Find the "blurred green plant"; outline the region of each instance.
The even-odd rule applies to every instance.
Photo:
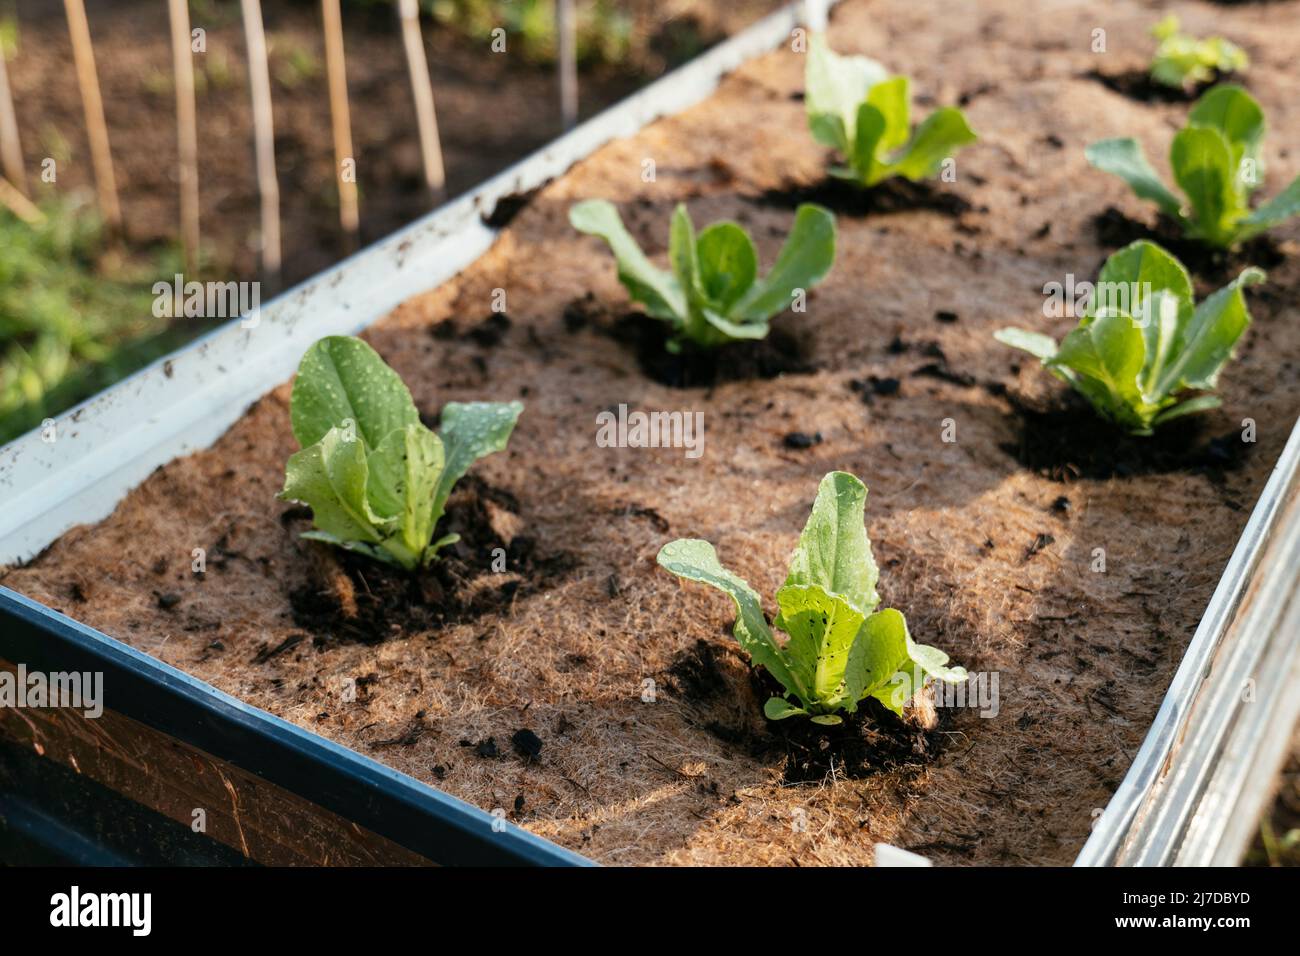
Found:
[[[271,63],[271,70],[277,83],[288,89],[294,89],[322,74],[324,67],[321,58],[292,35],[284,34],[269,34],[268,39],[268,52]]]
[[[19,39],[20,35],[17,21],[11,16],[0,17],[0,50],[8,61],[13,59],[19,54]]]
[[[42,202],[43,220],[31,226],[0,208],[0,379],[0,444],[40,424],[45,419],[160,356],[197,330],[193,326],[168,328],[167,320],[153,317],[152,278],[177,271],[178,258],[169,253],[150,266],[109,263],[103,258],[103,233],[99,220],[88,206],[74,200],[61,199]]]
[[[1249,59],[1241,48],[1221,37],[1197,38],[1181,32],[1179,19],[1175,14],[1169,14],[1152,28],[1151,33],[1159,42],[1152,61],[1151,76],[1155,82],[1175,88],[1191,88],[1231,73],[1245,70],[1249,65]]]

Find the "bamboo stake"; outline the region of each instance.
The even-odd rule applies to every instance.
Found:
[[[181,238],[186,270],[192,274],[197,273],[199,265],[200,224],[199,190],[197,160],[198,151],[193,61],[187,0],[168,0],[173,51],[175,92],[176,96]]]
[[[83,0],[63,0],[68,21],[75,65],[83,106],[100,210],[110,231],[120,234],[122,227],[122,218],[113,169],[104,109],[96,72],[93,49]]]
[[[343,163],[350,159],[355,164],[350,127],[350,119],[346,79],[343,39],[339,0],[321,0],[324,25],[329,97],[340,205],[340,220],[349,249],[356,246],[359,220],[355,166],[351,180],[343,175]]]
[[[416,110],[425,181],[431,197],[435,204],[445,198],[445,172],[436,117],[433,91],[419,24],[417,0],[400,0],[399,11],[403,40]]]
[[[578,114],[578,94],[576,56],[576,19],[572,0],[556,0],[557,61],[559,80],[559,94],[563,129],[567,130],[576,125]]]
[[[30,225],[34,225],[44,221],[44,214],[8,180],[0,176],[0,204],[8,208],[22,221]]]
[[[805,0],[805,23],[809,30],[818,32],[826,30],[828,20],[827,0]]]
[[[246,38],[253,113],[255,157],[261,208],[261,248],[262,270],[269,284],[275,289],[279,285],[281,265],[281,231],[278,182],[275,167],[272,108],[268,61],[260,0],[241,0]]]
[[[3,44],[0,44],[0,162],[11,187],[24,194],[27,190],[25,172],[23,165],[15,108],[8,77]]]

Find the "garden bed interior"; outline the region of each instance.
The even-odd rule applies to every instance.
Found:
[[[507,451],[480,462],[454,496],[446,523],[465,540],[418,582],[301,540],[305,512],[275,499],[291,451],[287,383],[261,400],[210,449],[162,466],[99,525],[78,527],[0,581],[247,701],[607,864],[846,864],[871,862],[874,841],[894,842],[943,863],[1069,864],[1128,768],[1300,407],[1300,327],[1290,306],[1300,286],[1296,225],[1253,250],[1270,283],[1248,293],[1255,321],[1222,379],[1223,408],[1141,440],[1117,436],[1026,356],[995,343],[991,332],[1012,323],[1063,335],[1073,320],[1043,318],[1044,282],[1093,278],[1106,255],[1154,222],[1153,210],[1082,158],[1090,140],[1138,135],[1159,169],[1187,104],[1133,100],[1090,75],[1140,70],[1149,54],[1150,5],[1061,2],[1034,18],[1010,0],[961,5],[847,0],[832,17],[831,43],[912,75],[919,111],[960,101],[982,140],[959,155],[957,183],[882,188],[866,198],[823,186],[829,156],[805,131],[802,56],[784,49],[739,68],[707,102],[604,148],[532,197],[482,259],[455,279],[403,304],[365,336],[406,381],[430,423],[447,400],[524,400],[526,408]],[[939,646],[970,670],[999,672],[999,714],[946,709],[928,734],[876,714],[843,730],[763,722],[759,687],[730,636],[731,603],[712,590],[680,583],[653,562],[660,545],[676,537],[703,537],[770,602],[822,475],[838,468],[863,477],[884,605],[904,610],[916,639]],[[626,317],[632,311],[604,245],[567,225],[568,206],[591,196],[616,200],[632,233],[662,262],[672,206],[686,200],[697,224],[732,217],[748,227],[770,265],[801,198],[830,204],[840,227],[836,266],[804,312],[775,321],[776,347],[720,354],[716,381],[700,383],[696,366],[666,366]],[[1252,55],[1248,84],[1268,116],[1266,198],[1300,172],[1300,23],[1295,4],[1179,7],[1189,31],[1223,33]],[[597,448],[596,413],[617,406],[705,412],[705,455],[692,461],[679,450]],[[1200,296],[1225,283],[1246,261],[1191,260]],[[1109,53],[1090,52],[1093,28],[1107,29]],[[190,573],[194,547],[207,549],[207,573]],[[491,572],[494,547],[507,549],[508,571]],[[1256,421],[1258,442],[1240,442],[1242,419]],[[496,288],[507,290],[507,315],[490,312]],[[656,160],[657,181],[642,182],[643,159]],[[942,441],[945,419],[955,422],[956,443]]]

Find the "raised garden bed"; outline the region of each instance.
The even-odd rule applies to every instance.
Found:
[[[824,182],[827,155],[804,131],[802,57],[785,49],[743,65],[706,101],[603,148],[533,196],[485,254],[450,281],[405,301],[364,336],[403,377],[427,421],[448,401],[522,399],[526,408],[507,452],[482,461],[452,499],[448,525],[464,538],[435,573],[415,579],[303,542],[304,512],[275,500],[292,441],[285,384],[268,393],[211,446],[162,465],[100,522],[71,530],[0,582],[276,716],[604,863],[868,863],[879,840],[949,863],[1071,863],[1130,766],[1300,410],[1300,328],[1290,317],[1300,279],[1295,224],[1272,234],[1268,284],[1250,294],[1255,321],[1221,383],[1223,407],[1141,439],[1120,437],[1030,362],[992,341],[993,330],[1015,322],[1061,335],[1072,322],[1042,320],[1043,283],[1091,276],[1114,246],[1117,215],[1136,238],[1150,213],[1082,156],[1088,141],[1138,131],[1159,154],[1180,106],[1133,102],[1087,76],[1099,64],[1084,42],[1098,18],[1084,3],[1029,20],[1009,1],[951,11],[936,5],[846,2],[834,17],[830,38],[840,50],[874,54],[912,75],[921,102],[961,103],[982,140],[961,153],[957,182],[881,188],[866,202]],[[653,563],[660,546],[676,537],[705,537],[762,595],[773,594],[821,475],[837,468],[862,476],[885,605],[905,610],[914,636],[999,679],[997,716],[944,707],[929,732],[873,712],[840,728],[764,723],[760,687],[729,636],[731,609],[716,595],[681,585]],[[731,217],[747,227],[770,264],[799,202],[813,197],[838,214],[837,263],[804,312],[775,320],[776,349],[732,349],[706,381],[641,335],[604,249],[568,226],[569,205],[594,196],[614,199],[643,248],[661,254],[672,206],[685,200],[699,222]],[[1254,60],[1251,88],[1270,116],[1269,175],[1285,183],[1300,157],[1300,123],[1285,77],[1297,29],[1259,9],[1220,12]],[[618,406],[705,413],[706,452],[597,447],[597,413]],[[1116,64],[1151,17],[1138,3],[1113,3],[1104,16]],[[1222,285],[1241,263],[1191,262],[1200,295]],[[45,516],[10,534],[34,542],[62,517]],[[232,389],[204,431],[215,434],[238,395]],[[1241,442],[1242,418],[1255,420],[1257,442]],[[507,313],[491,313],[495,289],[506,289]],[[206,572],[191,572],[192,549],[205,549]],[[493,548],[506,552],[506,572],[491,571]]]

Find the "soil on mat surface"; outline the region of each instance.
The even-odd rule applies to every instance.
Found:
[[[1300,280],[1296,224],[1276,232],[1269,284],[1250,292],[1255,322],[1223,379],[1223,407],[1149,441],[1116,437],[1026,357],[996,344],[991,332],[1011,322],[1063,335],[1073,321],[1043,317],[1044,283],[1092,277],[1112,245],[1097,219],[1112,207],[1137,230],[1156,226],[1150,208],[1082,159],[1089,140],[1135,133],[1160,167],[1185,104],[1132,101],[1089,75],[1141,68],[1154,14],[1147,4],[1062,2],[1034,18],[1011,0],[962,5],[848,0],[831,21],[835,47],[876,56],[913,77],[921,108],[961,101],[982,141],[960,154],[956,183],[892,189],[873,202],[841,201],[837,265],[803,312],[777,319],[784,359],[752,351],[719,357],[720,372],[702,384],[691,361],[665,365],[628,326],[629,303],[603,245],[566,225],[569,204],[589,196],[617,199],[631,230],[662,263],[672,206],[687,200],[698,225],[725,216],[746,224],[770,265],[801,195],[839,196],[822,185],[829,156],[805,132],[801,56],[784,49],[745,65],[706,103],[607,147],[537,194],[482,260],[453,281],[403,304],[366,336],[406,380],[430,421],[447,400],[522,398],[527,406],[508,451],[480,462],[447,516],[466,538],[431,575],[413,581],[303,542],[304,513],[273,498],[292,450],[285,385],[261,400],[211,449],[161,467],[102,524],[72,530],[35,560],[0,579],[233,694],[606,863],[843,864],[871,862],[874,841],[889,841],[948,864],[1070,863],[1126,771],[1300,407],[1300,327],[1291,308]],[[998,675],[996,716],[948,706],[930,733],[873,712],[845,729],[763,724],[764,679],[749,673],[729,634],[732,605],[715,591],[681,583],[653,563],[660,545],[675,537],[702,536],[770,602],[822,475],[838,467],[863,477],[884,605],[903,609],[915,635],[973,671]],[[1293,71],[1300,3],[1237,7],[1181,6],[1188,30],[1226,34],[1252,55],[1251,85],[1269,115],[1267,197],[1300,171],[1300,87]],[[597,413],[617,406],[705,413],[705,450],[597,448]],[[1205,261],[1196,279],[1203,295],[1240,264]],[[1090,53],[1092,29],[1107,27],[1110,53]],[[495,288],[507,289],[508,316],[490,317]],[[192,548],[207,549],[207,573],[190,573]],[[657,182],[641,182],[644,158],[656,159]],[[490,565],[496,548],[508,555],[504,573]],[[1240,441],[1248,417],[1258,441]]]

